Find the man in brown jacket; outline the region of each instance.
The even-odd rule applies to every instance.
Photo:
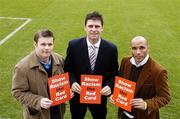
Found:
[[[167,71],[159,64],[151,58],[148,54],[148,43],[146,39],[141,36],[137,36],[132,39],[131,44],[132,57],[127,57],[123,58],[121,64],[120,68],[119,73],[120,76],[132,81],[136,82],[136,87],[134,99],[131,100],[131,101],[133,108],[131,112],[124,111],[123,109],[119,108],[118,113],[118,117],[121,119],[160,119],[159,108],[164,106],[170,101],[170,97],[168,85],[167,80],[168,80]]]
[[[32,52],[27,56],[20,61],[15,67],[13,75],[12,86],[12,94],[23,106],[23,113],[24,119],[63,119],[64,114],[65,110],[65,105],[63,104],[51,107],[52,102],[49,98],[49,94],[47,81],[49,77],[63,73],[64,60],[61,56],[55,53],[53,53],[54,39],[53,33],[50,31],[45,29],[37,32],[34,37],[34,44],[35,50]]]

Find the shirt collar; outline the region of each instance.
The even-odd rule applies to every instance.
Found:
[[[48,63],[45,63],[41,61],[40,62],[45,68],[45,69],[49,70],[51,66],[51,57],[50,55]]]
[[[131,64],[136,66],[137,67],[143,66],[148,60],[149,59],[149,55],[147,54],[148,55],[144,58],[143,62],[142,60],[139,64],[136,64],[135,59],[133,56],[130,60]]]
[[[41,64],[46,65],[50,65],[51,63],[51,57],[50,55],[48,63],[43,63],[45,62],[40,61]]]
[[[90,43],[87,37],[86,39],[88,48],[90,46],[95,46],[97,48],[101,47],[100,46],[101,38],[99,39],[97,43],[93,44]]]

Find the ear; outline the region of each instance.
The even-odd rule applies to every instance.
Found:
[[[147,51],[149,54],[149,44],[147,47]]]
[[[104,27],[102,27],[101,32],[104,30]]]
[[[86,26],[84,26],[84,31],[86,31]]]
[[[34,43],[34,48],[38,47],[37,46],[37,43],[35,41]]]

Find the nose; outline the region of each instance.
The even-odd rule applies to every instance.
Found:
[[[96,27],[94,25],[92,28],[92,31],[95,31],[96,29]]]
[[[138,48],[136,51],[137,54],[140,54],[141,50]]]
[[[47,45],[46,44],[45,49],[49,49],[49,45]]]

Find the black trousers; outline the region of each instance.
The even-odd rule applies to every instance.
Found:
[[[89,111],[90,111],[93,118],[94,119],[106,119],[107,112],[107,108],[106,106],[107,102],[107,98],[103,96],[101,98],[101,104],[83,104],[79,103],[79,95],[75,95],[70,101],[70,107],[71,115],[71,119],[84,119],[87,109],[89,109]]]
[[[61,117],[59,109],[59,106],[54,106],[50,107],[50,109],[51,119],[60,119]]]

